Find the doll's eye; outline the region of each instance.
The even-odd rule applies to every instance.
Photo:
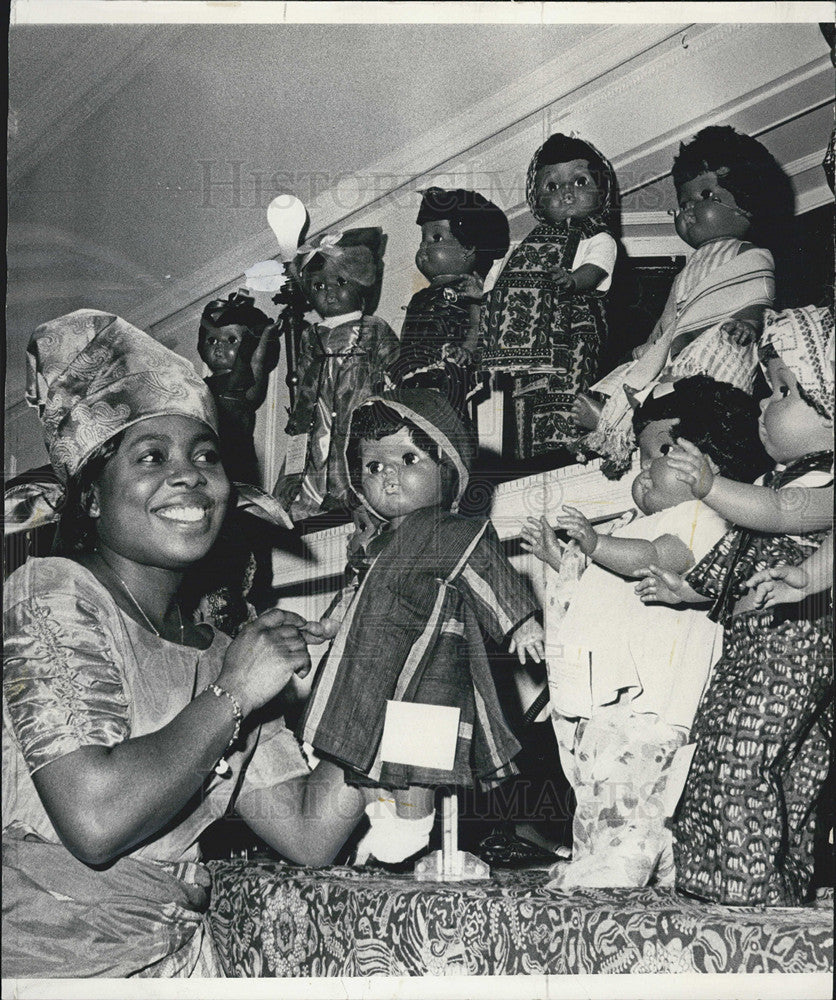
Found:
[[[402,460],[405,465],[409,466],[417,464],[420,460],[418,455],[412,452],[409,452],[404,455]]]
[[[703,189],[699,195],[701,200],[714,200],[714,195],[711,189]]]
[[[325,287],[324,282],[320,281],[312,282],[312,286],[315,291],[322,291]]]
[[[575,187],[583,188],[589,185],[590,179],[585,176],[579,176],[575,178],[574,183]]]
[[[441,242],[442,240],[442,235],[439,233],[433,233],[431,237],[432,241],[435,242]]]
[[[346,279],[342,277],[338,277],[337,281],[337,285],[340,287],[344,287],[347,283]]]
[[[546,190],[550,192],[554,192],[558,190],[557,184],[553,181],[549,181],[546,185]]]
[[[786,385],[781,385],[778,390],[780,395],[785,398],[789,395],[789,387]]]
[[[383,467],[382,463],[378,461],[372,461],[367,463],[366,467],[369,473],[373,475],[377,475],[382,471]]]
[[[661,445],[659,450],[661,455],[667,455],[671,449],[671,444],[665,443]]]

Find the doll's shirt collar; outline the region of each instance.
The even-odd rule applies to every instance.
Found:
[[[362,319],[362,310],[358,310],[337,316],[319,319],[317,325],[333,329],[341,325]]]

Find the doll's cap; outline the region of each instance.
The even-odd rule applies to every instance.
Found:
[[[448,220],[454,237],[464,245],[486,253],[494,260],[504,257],[509,247],[510,237],[509,223],[505,214],[501,209],[477,192],[463,189],[446,190],[439,187],[431,187],[423,192],[416,223],[422,226],[425,222]]]
[[[355,229],[320,234],[299,248],[296,259],[296,265],[303,281],[306,281],[306,269],[315,256],[320,255],[332,266],[337,273],[366,287],[372,287],[378,279],[386,240],[380,227],[364,227]]]
[[[93,452],[106,441],[138,421],[156,416],[181,415],[197,419],[217,432],[217,418],[211,394],[190,363],[120,317],[91,309],[82,309],[42,324],[33,333],[27,349],[27,402],[38,409],[51,462],[62,482],[79,471]]]
[[[794,374],[799,384],[831,421],[834,417],[834,374],[833,361],[834,319],[832,312],[825,307],[808,306],[776,312],[767,308],[765,313],[764,328],[760,343],[761,363],[765,372],[767,364],[763,351],[764,347],[770,347]]]

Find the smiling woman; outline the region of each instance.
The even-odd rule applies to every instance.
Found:
[[[66,489],[57,556],[30,560],[7,580],[4,607],[3,822],[4,972],[12,977],[223,975],[204,923],[210,878],[199,863],[198,837],[209,824],[233,809],[269,844],[291,860],[318,865],[331,860],[363,810],[359,793],[345,786],[338,768],[326,763],[310,771],[293,736],[276,716],[258,725],[248,718],[311,666],[297,616],[272,609],[244,628],[233,642],[207,625],[194,625],[180,610],[180,589],[184,576],[212,547],[224,517],[230,489],[219,455],[215,412],[209,391],[188,363],[121,319],[92,310],[81,310],[39,327],[30,343],[30,398],[39,408],[52,463]]]

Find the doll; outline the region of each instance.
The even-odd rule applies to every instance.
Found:
[[[833,494],[833,368],[827,361],[827,342],[833,338],[833,319],[824,311],[805,309],[767,315],[759,354],[772,394],[761,404],[760,437],[776,468],[759,485],[745,485],[717,475],[694,445],[681,440],[668,459],[695,496],[737,525],[684,577],[652,568],[640,585],[643,600],[712,604],[708,616],[724,625],[723,653],[693,726],[696,751],[673,829],[678,888],[703,899],[726,904],[796,906],[807,900],[812,873],[817,800],[822,793],[831,758],[833,726],[832,609],[828,602],[805,602],[763,609],[746,583],[767,566],[805,564],[831,534]]]
[[[499,642],[508,641],[522,663],[528,654],[539,662],[543,654],[541,626],[535,621],[536,603],[503,552],[489,519],[459,516],[455,511],[466,486],[474,449],[473,436],[447,400],[432,389],[403,390],[367,400],[352,417],[347,463],[355,490],[384,527],[363,539],[367,568],[355,574],[329,614],[306,628],[314,641],[335,638],[316,678],[303,722],[303,737],[320,753],[345,766],[348,781],[368,790],[371,829],[362,849],[382,862],[398,862],[426,846],[432,824],[434,787],[441,785],[471,786],[476,776],[486,788],[516,772],[512,759],[520,748],[504,721],[485,652],[480,627]],[[452,707],[460,711],[452,770],[382,759],[380,747],[387,700]]]
[[[645,394],[657,383],[702,373],[752,392],[757,366],[756,342],[762,328],[764,309],[772,305],[775,294],[773,255],[757,243],[766,243],[777,219],[784,217],[786,178],[775,160],[758,141],[727,126],[711,126],[699,132],[690,143],[682,145],[671,169],[679,206],[674,215],[677,234],[696,251],[676,278],[662,314],[646,343],[634,350],[634,361],[616,369],[592,388],[609,397],[603,404],[581,393],[574,410],[579,425],[593,431],[581,441],[585,451],[605,456],[604,473],[615,479],[629,468],[635,445],[631,424],[630,393]]]
[[[240,291],[208,303],[202,312],[198,338],[198,353],[212,373],[204,379],[215,400],[219,417],[219,434],[223,463],[231,481],[259,485],[259,474],[253,439],[256,412],[265,400],[269,375],[278,363],[280,350],[276,327],[268,316],[254,306],[254,299]]]
[[[480,310],[483,282],[493,262],[504,257],[509,245],[509,228],[505,213],[478,193],[459,189],[446,191],[436,186],[424,191],[416,222],[421,228],[421,243],[415,258],[418,269],[430,284],[412,297],[407,308],[402,330],[400,356],[391,373],[396,384],[432,388],[444,393],[462,413],[476,385],[474,360],[478,343]]]
[[[483,367],[492,372],[512,372],[516,431],[515,458],[525,458],[566,447],[578,437],[571,413],[576,395],[596,379],[600,349],[607,333],[604,305],[618,249],[610,230],[616,197],[616,182],[611,166],[589,142],[555,133],[537,150],[527,172],[526,193],[529,208],[539,223],[509,257],[483,304],[480,335],[483,347]]]
[[[666,821],[682,789],[684,774],[673,766],[677,752],[687,745],[690,727],[722,642],[722,629],[698,609],[682,611],[658,605],[645,608],[634,591],[636,573],[652,563],[684,571],[706,554],[725,532],[728,524],[710,508],[694,499],[690,489],[673,475],[667,456],[681,434],[698,441],[718,470],[750,482],[770,464],[757,436],[757,405],[744,391],[701,375],[681,380],[657,397],[650,396],[633,414],[643,467],[633,484],[633,498],[642,515],[608,534],[598,532],[581,513],[570,508],[556,520],[590,562],[555,633],[547,632],[552,717],[563,767],[575,791],[577,803],[573,826],[573,858],[570,866],[558,865],[553,871],[558,886],[643,886],[652,881],[672,881],[671,833]],[[526,547],[558,571],[565,557],[549,524],[530,518],[523,531]]]
[[[296,396],[286,429],[290,439],[286,460],[274,493],[296,521],[330,510],[346,508],[351,501],[343,461],[345,439],[352,410],[373,392],[382,389],[386,370],[399,354],[399,341],[387,323],[371,313],[379,297],[385,239],[379,227],[324,234],[299,249],[295,264],[299,282],[312,308],[319,314],[319,321],[304,324],[301,334],[296,369],[292,376]]]

